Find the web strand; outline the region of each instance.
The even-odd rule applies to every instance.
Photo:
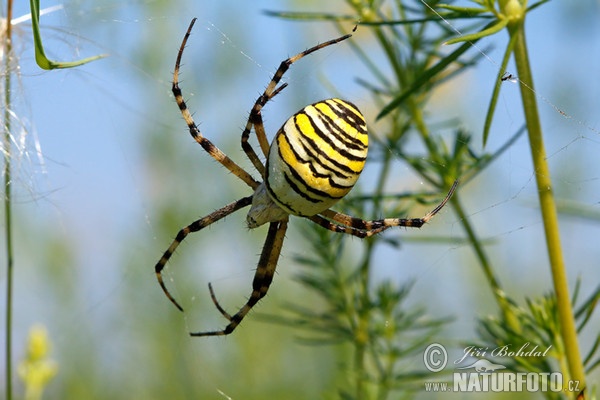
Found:
[[[542,95],[526,83],[521,80],[515,75],[507,71],[500,71],[501,67],[500,64],[474,43],[469,42],[472,47],[478,52],[491,64],[496,67],[497,70],[503,74],[502,82],[518,83],[530,91],[542,102],[550,107],[565,119],[577,124],[585,129],[597,134],[600,133],[597,129],[587,124],[582,120],[578,119],[574,119],[571,115],[563,110],[547,98]],[[453,31],[459,36],[464,36],[462,32],[449,21],[446,19],[424,0],[420,0],[422,4],[426,6],[429,10],[439,18]]]

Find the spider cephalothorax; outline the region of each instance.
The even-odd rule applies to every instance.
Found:
[[[429,221],[447,202],[456,188],[456,181],[442,202],[424,217],[412,219],[394,218],[366,221],[329,209],[351,190],[363,169],[368,149],[368,137],[365,119],[356,106],[347,101],[335,98],[324,100],[305,107],[286,121],[269,145],[262,120],[261,111],[267,102],[283,90],[288,84],[278,84],[291,65],[306,55],[349,38],[349,34],[315,46],[283,61],[262,95],[255,102],[241,137],[242,148],[263,179],[257,181],[201,134],[192,117],[183,98],[178,79],[182,54],[195,22],[193,18],[181,45],[175,65],[172,90],[180,110],[192,136],[210,155],[251,188],[253,194],[229,204],[181,229],[172,243],[155,266],[158,281],[167,297],[182,311],[180,306],[167,289],[162,278],[162,271],[175,250],[189,233],[196,232],[234,212],[251,205],[246,220],[251,229],[269,222],[269,227],[252,285],[252,292],[245,305],[235,314],[231,315],[221,307],[210,284],[209,289],[212,300],[218,310],[230,323],[222,330],[191,333],[192,336],[204,336],[227,335],[235,329],[250,310],[267,292],[274,276],[290,214],[306,218],[329,230],[365,238],[395,226],[420,227]],[[248,141],[253,128],[266,161],[264,166]]]

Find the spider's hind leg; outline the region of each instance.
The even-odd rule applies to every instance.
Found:
[[[214,290],[211,283],[209,283],[208,286],[211,298],[211,299],[216,307],[219,311],[226,319],[230,321],[232,320],[232,316],[224,310],[217,300]]]
[[[209,288],[213,302],[221,314],[230,322],[223,330],[190,333],[191,336],[218,336],[227,335],[234,331],[251,309],[257,302],[265,296],[273,279],[276,267],[280,254],[287,227],[287,219],[280,221],[270,222],[269,229],[255,274],[252,286],[253,290],[245,305],[241,307],[236,314],[231,315],[222,308],[216,298],[211,285]]]
[[[444,199],[431,211],[421,218],[387,218],[376,220],[367,221],[329,209],[317,215],[304,217],[327,229],[334,232],[352,235],[361,238],[370,237],[392,227],[400,226],[404,227],[419,228],[430,221],[446,204],[452,196],[458,185],[458,181],[455,181]]]
[[[172,243],[162,256],[155,266],[155,272],[158,282],[167,298],[181,311],[184,311],[181,306],[170,293],[167,288],[163,279],[162,272],[171,257],[177,248],[186,237],[191,233],[199,231],[208,226],[214,223],[238,210],[251,204],[253,196],[248,196],[227,205],[181,229]]]

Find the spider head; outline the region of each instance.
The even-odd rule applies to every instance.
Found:
[[[263,181],[256,189],[252,201],[252,205],[247,215],[247,224],[250,229],[256,228],[266,223],[287,219],[286,218],[289,214],[275,203],[271,198],[267,192],[266,186]]]

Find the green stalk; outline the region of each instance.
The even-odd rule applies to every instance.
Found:
[[[7,400],[12,400],[12,302],[13,280],[13,261],[12,228],[11,179],[11,118],[10,114],[11,104],[11,85],[12,29],[11,23],[12,17],[12,0],[7,0],[6,27],[4,46],[4,108],[3,121],[4,133],[3,137],[4,145],[4,200],[7,272],[6,310],[5,331],[6,338],[5,349],[5,377],[6,381],[5,396]]]
[[[450,202],[458,216],[460,221],[475,252],[477,258],[485,276],[490,286],[497,303],[507,322],[514,331],[520,331],[520,327],[517,318],[509,310],[504,293],[497,278],[494,273],[491,265],[482,245],[479,240],[465,213],[459,198],[459,194],[456,192]],[[436,162],[443,162],[443,160],[438,160],[438,151],[429,134],[429,131],[424,121],[422,109],[418,107],[413,103],[410,103],[415,125],[428,151],[430,159]]]
[[[523,19],[510,30],[511,36],[515,36],[514,56],[519,79],[521,83],[520,88],[525,116],[539,199],[554,288],[556,296],[562,338],[570,375],[570,379],[579,381],[579,388],[585,388],[585,375],[577,338],[577,333],[571,304],[565,267],[560,238],[557,211],[553,195],[552,184],[544,146],[541,127],[526,44]]]
[[[373,248],[376,242],[373,238],[365,238],[366,244],[364,257],[359,270],[361,287],[361,307],[358,311],[358,323],[356,329],[357,335],[354,340],[355,346],[354,371],[357,377],[356,382],[355,394],[357,399],[365,398],[366,365],[367,344],[373,339],[368,337],[369,312],[371,299],[369,293]],[[387,152],[384,156],[382,168],[378,178],[377,184],[373,195],[374,205],[373,215],[378,215],[380,208],[380,201],[387,178],[389,174],[391,155]]]
[[[481,266],[485,276],[491,288],[496,297],[501,290],[500,285],[493,271],[486,253],[477,236],[462,206],[458,193],[455,193],[451,199],[451,203],[455,211],[456,212],[470,243]]]
[[[521,332],[521,328],[517,317],[511,311],[507,302],[506,297],[495,274],[483,247],[472,226],[469,219],[466,214],[462,205],[459,194],[455,193],[450,202],[460,221],[465,231],[489,285],[506,322],[513,331],[517,332]]]

